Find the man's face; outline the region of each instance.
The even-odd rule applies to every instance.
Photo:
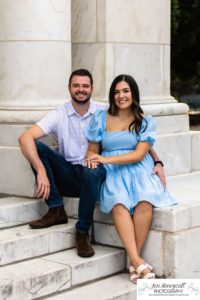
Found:
[[[69,91],[71,95],[72,100],[76,102],[77,104],[82,105],[86,103],[90,100],[93,89],[93,88],[91,85],[90,78],[87,76],[80,76],[76,75],[72,77],[71,82],[69,87]]]

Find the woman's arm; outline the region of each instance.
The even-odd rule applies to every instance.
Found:
[[[129,153],[116,156],[104,157],[96,153],[95,155],[94,151],[92,155],[92,153],[88,156],[88,160],[98,163],[107,164],[128,164],[135,163],[142,160],[148,152],[151,146],[150,145],[148,142],[139,142],[136,147],[134,151]]]
[[[152,174],[157,174],[160,179],[162,183],[164,188],[166,187],[166,181],[163,165],[161,163],[157,163],[154,168]],[[152,147],[149,151],[149,153],[151,156],[154,162],[159,162],[160,160],[153,148]]]

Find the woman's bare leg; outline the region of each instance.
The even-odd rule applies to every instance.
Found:
[[[129,256],[131,263],[135,268],[139,265],[143,263],[143,261],[140,257],[138,253],[135,237],[135,231],[133,221],[131,216],[129,212],[123,205],[119,204],[114,206],[112,210],[113,218],[115,225],[116,229]]]
[[[135,208],[133,217],[133,221],[135,232],[135,239],[137,247],[138,255],[142,254],[141,253],[141,251],[145,241],[146,241],[150,228],[152,221],[152,215],[153,209],[152,211],[152,206],[149,202],[145,201],[141,201]]]

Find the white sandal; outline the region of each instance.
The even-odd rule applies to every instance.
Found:
[[[143,263],[147,266],[150,271],[154,270],[153,269],[153,267],[149,264],[147,262]]]
[[[137,279],[141,278],[140,277],[133,266],[131,266],[129,267],[130,277],[130,281],[135,284],[137,284]]]
[[[145,279],[154,279],[155,277],[155,273],[152,273],[151,270],[147,264],[142,264],[138,266],[136,270],[136,271],[140,277],[140,278]],[[150,270],[150,272],[145,274],[145,275],[141,277],[142,274],[144,270]],[[150,267],[152,268],[151,265]]]

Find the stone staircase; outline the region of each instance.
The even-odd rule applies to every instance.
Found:
[[[75,220],[71,217],[68,224],[55,226],[46,229],[38,230],[30,229],[26,223],[29,221],[39,217],[47,209],[41,200],[17,197],[0,198],[0,253],[1,257],[0,262],[0,299],[14,300],[41,299],[79,299],[81,293],[83,299],[92,299],[94,296],[94,288],[96,293],[95,299],[134,299],[135,291],[136,287],[128,281],[128,274],[124,273],[126,266],[126,257],[123,248],[110,247],[103,245],[94,245],[96,253],[94,257],[84,259],[77,256],[75,248]],[[73,202],[78,203],[78,199],[65,199],[66,206],[73,206]],[[109,287],[118,282],[117,289],[114,290]]]
[[[107,215],[100,212],[97,205],[95,212],[93,229],[96,243],[95,248],[96,253],[94,257],[84,259],[77,256],[75,248],[75,231],[74,226],[77,215],[78,199],[64,198],[65,207],[70,217],[69,224],[55,226],[46,229],[38,230],[30,229],[27,223],[45,213],[46,207],[42,200],[19,197],[2,197],[0,201],[0,252],[1,256],[0,263],[0,299],[12,300],[43,299],[68,299],[73,300],[81,298],[86,299],[104,300],[109,299],[132,300],[136,299],[136,286],[129,282],[129,277],[126,272],[127,264],[127,258],[114,227],[111,215]],[[168,185],[171,192],[179,201],[179,205],[162,209],[154,209],[153,224],[143,252],[144,258],[153,265],[157,276],[166,278],[200,278],[200,270],[199,251],[200,245],[200,172],[189,173],[168,177]]]
[[[76,256],[74,223],[77,217],[78,199],[64,198],[65,207],[70,219],[68,224],[41,230],[31,230],[26,223],[43,215],[47,209],[43,201],[32,198],[34,193],[34,177],[28,163],[21,154],[17,140],[18,135],[29,125],[17,125],[0,124],[0,161],[1,167],[0,192],[7,196],[0,195],[0,299],[13,300],[44,299],[60,299],[73,300],[80,299],[111,300],[136,300],[136,286],[130,282],[127,272],[127,259],[121,243],[115,230],[111,216],[100,212],[97,205],[94,217],[93,235],[96,242],[95,249],[96,253],[95,257],[84,259]],[[158,141],[155,148],[160,157],[165,163],[165,171],[168,177],[168,186],[172,194],[179,201],[179,205],[162,209],[154,209],[152,228],[143,250],[143,257],[154,266],[155,273],[158,277],[169,278],[200,278],[200,262],[199,258],[200,240],[200,158],[199,154],[200,140],[200,132],[189,132],[188,116],[184,115],[175,116],[157,116],[158,132]],[[49,137],[42,140],[51,146],[55,146],[55,140]],[[8,195],[18,195],[17,197]]]

